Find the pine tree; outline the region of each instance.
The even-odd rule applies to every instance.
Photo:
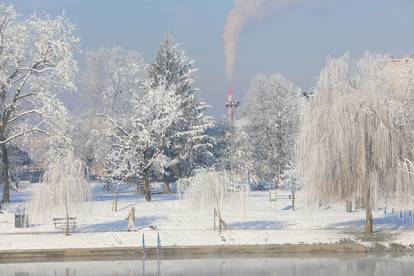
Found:
[[[198,90],[192,87],[193,80],[192,76],[196,69],[193,69],[193,61],[186,57],[185,53],[174,40],[170,34],[167,34],[162,41],[154,62],[149,69],[149,77],[151,81],[151,86],[156,87],[162,85],[171,90],[175,91],[176,95],[180,96],[182,101],[180,109],[183,111],[183,119],[174,123],[168,136],[171,141],[164,149],[164,155],[170,159],[169,166],[165,168],[165,172],[163,176],[164,186],[165,192],[169,192],[169,187],[168,183],[170,179],[178,179],[184,176],[190,175],[195,168],[208,166],[212,164],[214,158],[211,152],[214,143],[214,139],[206,133],[207,129],[213,126],[214,120],[206,114],[208,106],[200,97]]]

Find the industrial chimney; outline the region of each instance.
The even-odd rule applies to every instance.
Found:
[[[239,102],[233,102],[233,90],[230,86],[227,91],[227,100],[226,105],[227,111],[228,127],[232,127],[233,126],[233,122],[234,112],[233,108],[236,108],[239,104]]]

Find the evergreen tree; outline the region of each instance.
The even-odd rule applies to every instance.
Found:
[[[165,184],[164,191],[169,192],[168,180],[174,180],[185,176],[189,176],[195,168],[209,166],[213,163],[214,158],[211,152],[214,143],[214,139],[206,133],[207,129],[213,126],[214,120],[206,114],[208,106],[200,97],[198,90],[192,87],[193,79],[193,73],[197,70],[193,68],[193,61],[188,58],[185,53],[175,41],[170,34],[167,34],[162,41],[153,64],[149,66],[149,76],[152,87],[165,86],[167,90],[173,90],[182,100],[180,109],[183,113],[182,120],[175,122],[168,135],[172,143],[167,143],[164,149],[164,155],[171,160],[163,175],[163,180]]]

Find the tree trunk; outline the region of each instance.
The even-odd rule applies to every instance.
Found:
[[[7,146],[4,144],[2,144],[2,166],[1,170],[2,176],[3,192],[2,203],[8,203],[9,201],[9,183],[8,165],[8,161]]]
[[[352,202],[351,200],[347,200],[346,203],[346,212],[348,213],[352,213]]]
[[[366,217],[365,228],[365,232],[370,235],[373,233],[373,223],[372,212],[370,207],[367,207],[366,210]]]
[[[163,191],[165,194],[169,194],[171,192],[170,189],[169,182],[167,177],[165,173],[163,176]]]
[[[113,200],[112,210],[114,211],[118,211],[118,202],[119,186],[120,185],[118,182],[115,193]]]
[[[366,194],[365,204],[366,212],[365,230],[366,234],[367,234],[371,235],[373,232],[373,222],[371,204],[371,194],[370,187],[368,187]]]
[[[148,175],[144,174],[144,188],[145,198],[147,201],[151,201],[151,197],[149,181],[147,176]]]

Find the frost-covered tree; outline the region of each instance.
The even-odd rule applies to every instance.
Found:
[[[212,165],[214,158],[211,151],[214,144],[214,139],[206,133],[207,129],[213,126],[214,120],[206,114],[208,106],[200,97],[198,90],[192,87],[193,81],[193,73],[197,70],[193,68],[193,61],[188,58],[185,53],[174,40],[171,35],[167,34],[162,41],[157,53],[154,63],[149,66],[149,76],[153,87],[164,86],[167,91],[172,90],[181,100],[180,107],[183,119],[175,122],[167,134],[172,142],[165,145],[164,151],[164,155],[171,160],[165,168],[163,177],[165,191],[169,193],[169,178],[178,179],[185,176],[189,176],[195,168]]]
[[[73,138],[74,126],[73,121],[74,121],[73,117],[62,102],[54,95],[50,95],[50,97],[44,100],[43,110],[42,114],[44,115],[41,117],[45,120],[44,129],[47,132],[47,136],[43,138],[43,143],[36,150],[36,155],[38,160],[42,160],[42,162],[47,164],[53,162],[57,156],[65,156],[69,148],[72,152],[74,144]]]
[[[89,166],[100,157],[105,150],[104,138],[102,138],[103,126],[101,120],[96,114],[95,110],[89,109],[74,116],[74,125],[76,130],[72,134],[74,142],[74,146],[75,156],[82,160],[86,170],[88,170]]]
[[[91,200],[91,192],[89,187],[84,178],[81,161],[75,158],[73,152],[69,147],[61,151],[59,155],[54,155],[52,160],[48,165],[42,178],[42,182],[34,188],[31,197],[26,204],[26,211],[32,223],[50,223],[54,217],[63,217],[69,219],[70,215],[77,217],[78,221],[84,218],[90,208],[86,203]]]
[[[267,77],[263,75],[259,75],[253,79],[245,101],[243,104],[241,118],[238,123],[245,133],[246,149],[249,152],[253,162],[253,170],[257,177],[262,180],[271,181],[279,179],[292,162],[294,155],[294,147],[299,128],[299,122],[301,106],[301,93],[299,88],[278,74],[273,74]]]
[[[101,47],[95,52],[88,52],[86,55],[86,72],[84,76],[83,85],[84,103],[88,109],[93,109],[100,113],[109,114],[117,114],[132,111],[131,100],[133,96],[142,85],[146,77],[146,66],[140,54],[133,51],[127,51],[120,47],[108,48]]]
[[[193,212],[203,212],[208,211],[210,214],[215,207],[221,217],[222,208],[230,210],[231,214],[245,214],[248,206],[249,195],[250,189],[247,183],[235,183],[225,170],[201,169],[196,171],[194,175],[187,179],[185,187],[180,187],[184,195],[186,206]]]
[[[134,97],[132,101],[134,112],[126,114],[115,119],[107,115],[102,115],[109,124],[107,135],[111,148],[107,159],[112,175],[122,179],[133,178],[143,178],[144,184],[145,197],[149,202],[151,199],[149,177],[151,172],[162,174],[169,165],[170,160],[164,155],[164,149],[171,146],[172,141],[169,138],[169,134],[173,125],[182,120],[181,99],[173,90],[169,90],[164,86],[151,87],[147,86],[146,90],[141,94]]]
[[[248,135],[243,127],[244,123],[243,119],[238,119],[230,129],[227,120],[224,120],[217,125],[222,128],[216,130],[216,132],[214,136],[216,140],[215,153],[216,157],[219,162],[214,167],[218,166],[222,169],[228,171],[231,181],[240,183],[245,182],[250,173],[254,171],[254,165],[255,163],[252,156],[251,146]]]
[[[133,112],[133,108],[131,102],[134,93],[141,88],[147,73],[146,66],[141,56],[137,53],[133,51],[126,51],[120,47],[108,48],[101,48],[94,52],[88,52],[86,55],[86,72],[83,78],[82,85],[83,111],[76,117],[78,130],[75,134],[76,146],[75,150],[78,156],[86,163],[97,159],[104,162],[107,146],[102,138],[102,130],[101,120],[95,115],[99,113],[114,117],[121,116],[126,113]],[[96,144],[101,145],[96,148]]]
[[[384,206],[385,202],[389,203],[393,200],[394,207],[402,209],[413,206],[414,180],[409,164],[414,160],[413,149],[413,134],[414,96],[410,80],[414,67],[405,76],[398,74],[398,81],[394,74],[388,70],[390,62],[389,57],[373,55],[368,53],[356,63],[351,62],[349,54],[336,59],[330,59],[321,73],[314,93],[310,98],[304,109],[299,142],[299,156],[301,172],[310,202],[316,203],[334,201],[351,200],[363,197],[366,210],[366,222],[365,229],[368,234],[373,232],[372,215],[372,208]]]
[[[9,185],[7,144],[34,132],[45,132],[46,118],[47,112],[56,112],[49,105],[51,99],[56,91],[60,89],[75,89],[74,80],[78,67],[72,55],[79,50],[79,39],[74,34],[74,26],[63,16],[52,18],[48,16],[41,18],[35,16],[25,19],[18,15],[13,7],[4,4],[0,4],[0,91],[0,141],[2,152],[2,162],[3,202],[9,202]]]
[[[76,118],[77,131],[74,136],[76,147],[75,146],[76,155],[80,157],[86,165],[90,162],[98,160],[104,162],[105,154],[108,146],[102,136],[105,131],[104,127],[101,123],[101,119],[97,117],[97,113],[105,114],[114,118],[124,114],[133,112],[132,99],[134,94],[141,88],[147,73],[146,66],[141,56],[137,53],[133,51],[126,51],[120,47],[108,48],[101,47],[94,52],[87,52],[86,57],[86,72],[83,77],[82,95],[83,111]]]

